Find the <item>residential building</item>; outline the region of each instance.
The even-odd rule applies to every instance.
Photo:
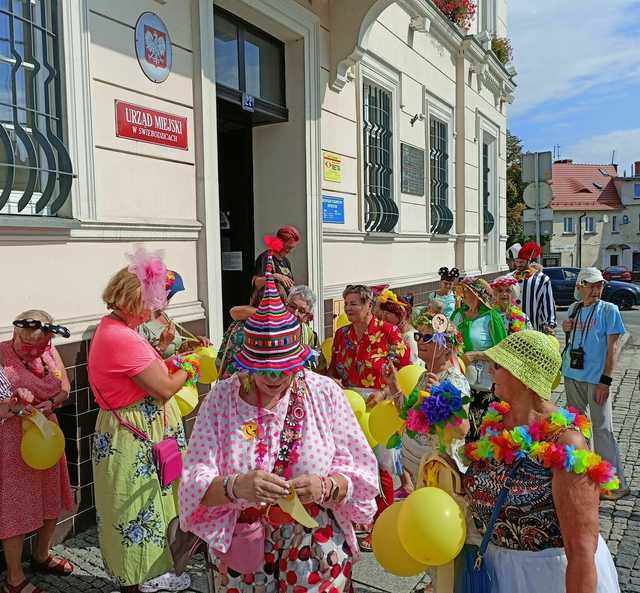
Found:
[[[28,308],[45,308],[73,332],[70,341],[57,341],[72,378],[72,398],[60,414],[77,501],[73,515],[64,518],[61,532],[80,529],[93,519],[90,450],[96,407],[87,383],[86,358],[92,332],[105,310],[99,296],[109,277],[122,266],[137,242],[165,252],[167,265],[181,273],[187,288],[173,300],[167,313],[195,333],[220,341],[229,305],[248,301],[255,255],[262,250],[262,237],[283,224],[295,224],[305,237],[291,258],[297,282],[309,284],[321,298],[315,321],[320,334],[330,334],[343,287],[349,283],[388,284],[402,292],[415,292],[418,303],[435,284],[440,266],[458,267],[463,273],[491,275],[503,272],[506,237],[506,113],[515,89],[513,68],[502,65],[490,49],[492,35],[507,36],[507,0],[479,0],[479,11],[466,31],[449,21],[431,0],[134,0],[128,1],[11,0],[0,10],[0,246],[4,280],[0,298],[0,340],[11,336],[13,315]]]
[[[615,250],[611,249],[608,265],[621,265],[636,273],[640,274],[640,161],[636,161],[631,175],[616,178],[615,185],[624,208],[619,224],[619,232],[611,240],[611,244],[616,246]],[[611,259],[617,254],[617,259]]]
[[[595,266],[601,268],[611,264],[606,254],[613,255],[617,253],[616,245],[611,238],[618,233],[622,219],[623,206],[616,188],[617,170],[616,165],[576,164],[571,160],[563,160],[554,162],[552,169],[552,188],[553,198],[550,206],[553,211],[553,231],[550,243],[543,256],[544,265],[557,265],[573,267]]]

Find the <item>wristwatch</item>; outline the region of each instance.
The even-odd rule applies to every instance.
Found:
[[[600,378],[599,383],[604,385],[608,387],[610,387],[612,383],[612,377],[602,374]]]

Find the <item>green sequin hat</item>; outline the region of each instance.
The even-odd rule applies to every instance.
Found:
[[[510,335],[495,346],[483,352],[489,359],[505,369],[544,400],[550,400],[552,390],[557,387],[562,361],[558,340],[554,337],[532,330],[524,330]]]

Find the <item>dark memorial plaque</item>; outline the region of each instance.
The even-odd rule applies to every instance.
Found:
[[[425,151],[407,144],[401,143],[401,189],[402,193],[420,196],[424,196],[425,192],[425,164],[424,159],[425,155]]]

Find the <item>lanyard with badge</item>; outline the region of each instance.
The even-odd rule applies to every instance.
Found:
[[[593,306],[587,317],[586,322],[582,324],[580,343],[577,348],[574,347],[576,330],[578,323],[582,321],[581,314],[582,304],[578,305],[578,310],[576,314],[576,323],[574,323],[573,330],[571,337],[571,349],[569,350],[570,364],[570,369],[580,370],[584,370],[584,363],[585,355],[583,347],[584,341],[588,334],[591,328],[591,321],[598,305],[597,301]]]

